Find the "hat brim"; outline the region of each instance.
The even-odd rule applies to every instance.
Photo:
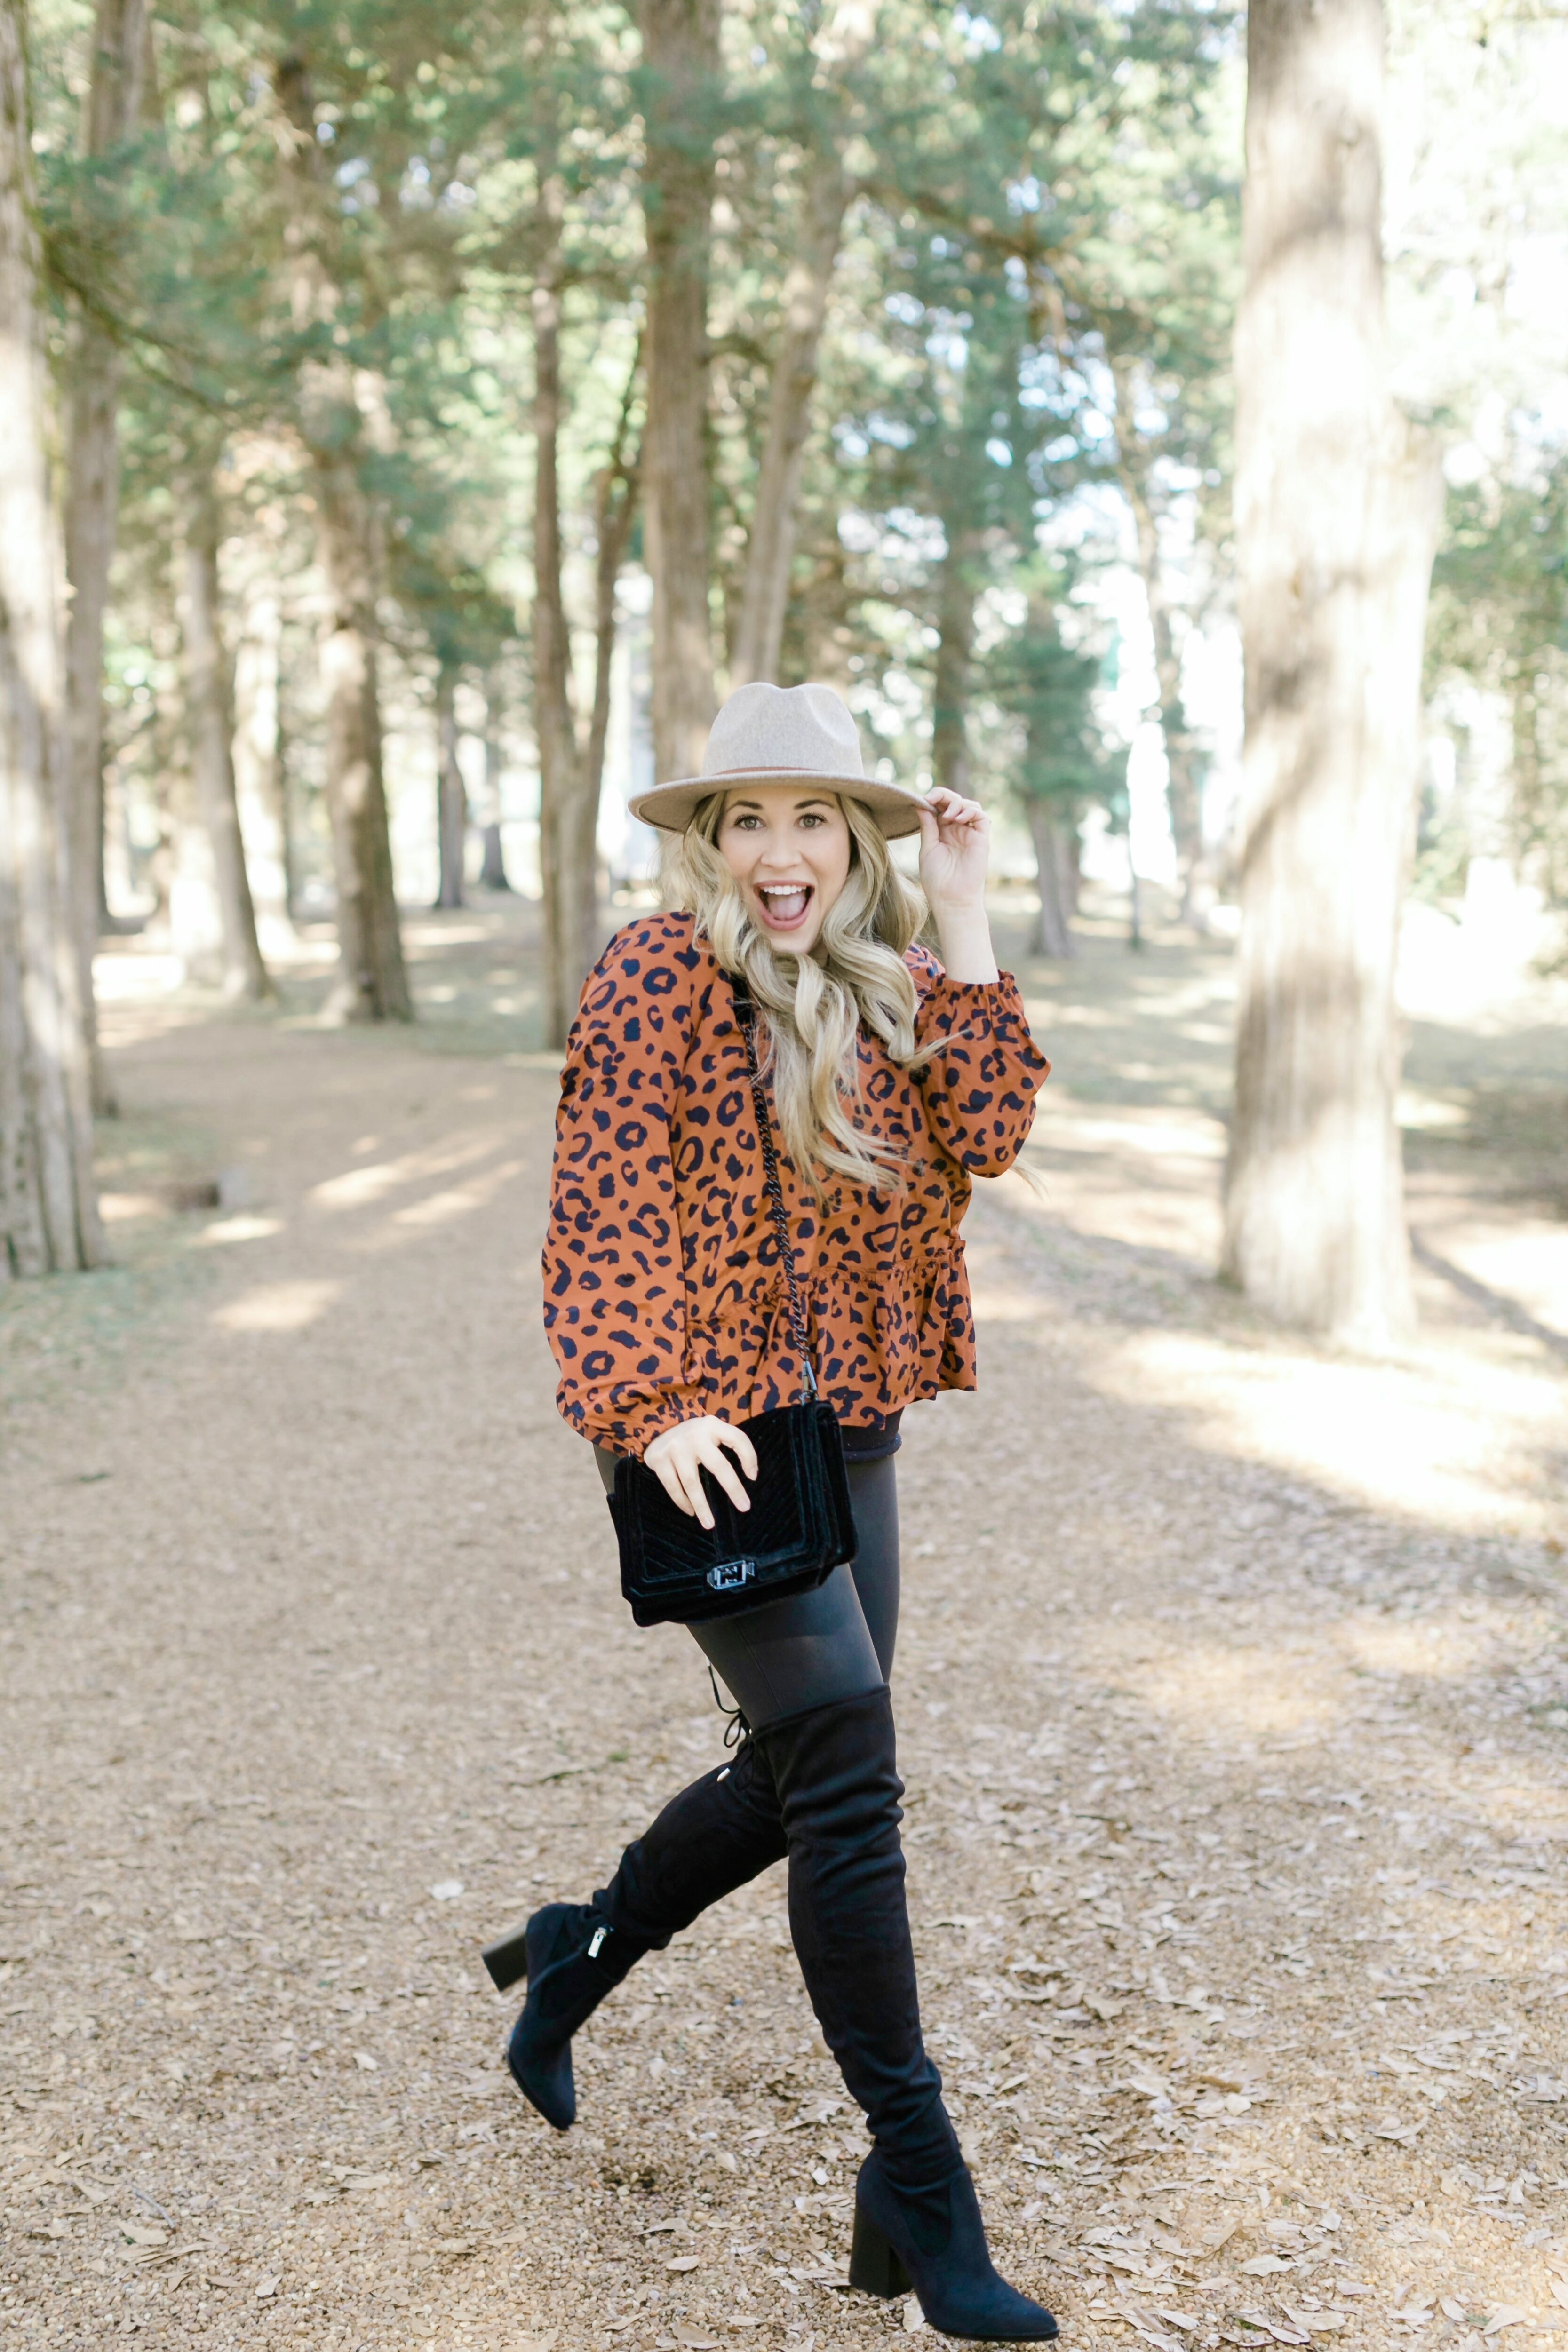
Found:
[[[645,824],[678,834],[686,832],[700,804],[707,798],[751,784],[819,785],[841,796],[853,798],[872,812],[886,837],[895,838],[919,832],[923,796],[905,787],[816,770],[763,768],[728,772],[717,776],[683,779],[659,785],[633,796],[628,803],[631,814]]]

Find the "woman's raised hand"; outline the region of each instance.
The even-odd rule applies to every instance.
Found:
[[[755,1449],[745,1433],[717,1417],[702,1415],[665,1432],[649,1443],[642,1457],[646,1465],[655,1473],[670,1497],[686,1515],[696,1517],[703,1528],[711,1529],[715,1521],[701,1483],[700,1472],[706,1468],[742,1512],[750,1509],[750,1498],[730,1457],[731,1454],[745,1479],[754,1480],[759,1473]]]
[[[985,886],[989,850],[989,822],[980,803],[946,788],[937,788],[918,807],[921,834],[920,878],[937,926],[943,964],[951,980],[970,985],[995,982],[998,973],[985,906]]]
[[[984,904],[989,850],[989,824],[981,803],[941,786],[917,805],[921,826],[920,880],[928,900],[938,919],[949,908],[966,910]]]

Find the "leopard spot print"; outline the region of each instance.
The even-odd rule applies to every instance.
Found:
[[[618,931],[585,983],[563,1070],[544,1268],[544,1325],[559,1370],[558,1407],[583,1434],[617,1453],[639,1455],[655,1434],[700,1412],[739,1421],[799,1397],[802,1383],[748,1081],[745,1049],[729,984],[689,914],[643,917]],[[959,1229],[975,1176],[1002,1174],[1022,1149],[1048,1065],[1032,1040],[1016,983],[956,984],[924,949],[908,955],[921,1003],[916,1034],[929,1057],[913,1072],[892,1062],[879,1040],[862,1032],[858,1048],[864,1124],[905,1155],[908,1183],[886,1193],[839,1180],[821,1204],[805,1189],[774,1129],[781,1176],[820,1387],[846,1426],[876,1429],[913,1400],[975,1382],[973,1319]]]

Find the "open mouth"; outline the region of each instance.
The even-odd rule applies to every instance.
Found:
[[[805,919],[814,891],[814,886],[803,883],[755,885],[755,892],[764,922],[771,930],[787,931],[798,928]]]

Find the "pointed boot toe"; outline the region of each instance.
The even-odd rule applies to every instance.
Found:
[[[530,2031],[530,2021],[526,2008],[513,2029],[507,2049],[507,2066],[521,2093],[557,2131],[566,2131],[575,2122],[576,2105],[570,2040],[563,2042]]]
[[[564,2131],[575,2122],[576,2107],[571,2044],[573,2035],[619,1981],[642,1948],[629,1938],[616,1937],[590,1906],[553,1903],[530,1918],[524,1935],[528,1998],[509,2041],[506,2063],[521,2094],[555,2129]]]
[[[1053,2341],[1059,2332],[1053,2315],[1004,2282],[992,2263],[972,2179],[962,2162],[942,2178],[912,2189],[892,2185],[875,2150],[859,2173],[849,2279],[852,2288],[889,2298],[913,2290],[929,2326],[952,2337],[988,2343],[1027,2343]]]

